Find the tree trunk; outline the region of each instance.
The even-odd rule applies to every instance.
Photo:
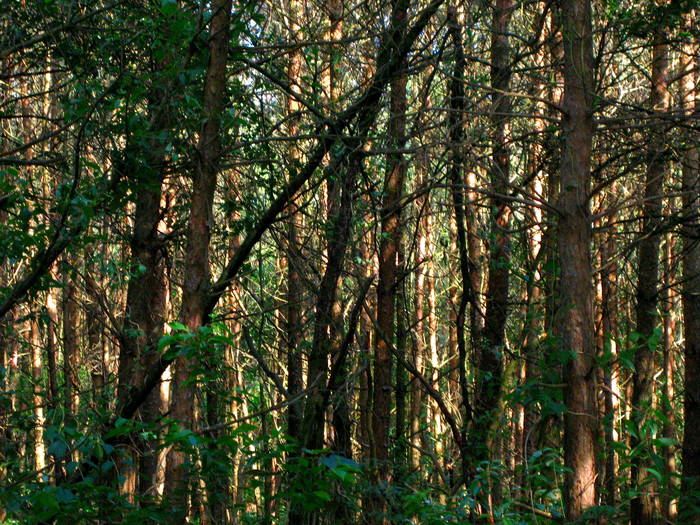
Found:
[[[643,210],[643,224],[639,249],[636,315],[636,331],[638,335],[632,398],[636,431],[631,440],[632,449],[642,445],[644,453],[632,456],[632,483],[639,495],[631,500],[632,522],[641,525],[655,524],[653,484],[645,468],[651,466],[649,455],[654,454],[645,424],[652,409],[654,388],[653,379],[655,371],[656,333],[659,322],[657,311],[659,272],[659,255],[661,236],[659,229],[662,218],[662,189],[666,168],[666,160],[664,128],[659,128],[652,136],[647,155],[647,166],[645,186],[645,200]],[[654,36],[653,55],[651,77],[651,103],[653,111],[658,114],[661,123],[670,106],[670,98],[668,88],[668,46],[665,42],[667,37],[664,29],[659,29]]]
[[[295,198],[289,204],[289,218],[287,222],[287,242],[286,318],[287,386],[288,393],[294,398],[303,388],[303,377],[302,354],[299,344],[302,327],[301,301],[303,291],[299,265],[300,247],[298,237],[302,219]],[[290,404],[287,412],[288,434],[296,443],[301,443],[302,402]],[[297,95],[300,91],[301,65],[302,60],[301,47],[290,54],[287,76],[292,92]],[[299,134],[299,125],[301,105],[293,96],[287,96],[288,136],[293,137]],[[302,15],[299,0],[290,0],[288,9],[290,18],[290,38],[296,38],[300,29],[298,18]],[[290,166],[293,172],[289,179],[293,179],[301,163],[301,152],[293,142],[290,147]]]
[[[566,516],[569,521],[581,520],[588,509],[596,504],[596,474],[597,411],[595,392],[593,298],[593,288],[590,256],[591,228],[588,197],[589,193],[592,143],[594,129],[593,114],[594,86],[590,0],[561,0],[562,33],[564,40],[564,90],[562,123],[564,138],[560,176],[558,243],[561,276],[560,309],[562,352],[569,353],[564,372],[566,412],[564,422],[564,462],[568,470],[565,477],[564,495]]]
[[[204,120],[197,150],[197,160],[190,206],[182,304],[180,320],[189,330],[196,333],[207,321],[206,314],[209,297],[209,246],[213,221],[213,203],[217,180],[218,166],[221,154],[220,123],[226,99],[226,71],[230,29],[232,0],[216,0],[212,5],[212,13],[209,43],[209,58],[204,87]],[[184,355],[176,361],[171,394],[172,404],[171,409],[172,417],[187,429],[195,429],[195,387],[188,382],[194,359]],[[168,460],[165,492],[175,506],[174,522],[183,522],[188,514],[186,458],[184,452],[178,447],[173,447]]]
[[[464,135],[463,131],[464,119],[464,75],[465,61],[461,30],[458,22],[456,9],[452,8],[448,11],[449,23],[449,30],[456,56],[449,92],[451,110],[448,122],[450,164],[449,169],[449,178],[453,207],[454,235],[457,245],[460,274],[462,281],[461,293],[457,293],[456,289],[451,290],[452,304],[457,303],[454,319],[456,345],[458,350],[458,371],[460,390],[460,409],[463,423],[462,438],[468,425],[473,422],[473,414],[469,400],[469,385],[466,372],[467,360],[467,350],[464,329],[467,304],[471,303],[472,311],[480,311],[473,284],[474,265],[469,256],[468,250],[462,170],[464,162],[463,149]],[[476,471],[473,463],[470,449],[466,446],[467,440],[462,439],[462,447],[460,451],[463,482],[468,485]],[[479,336],[472,334],[472,339]]]
[[[495,450],[489,430],[493,426],[501,393],[503,377],[503,353],[505,345],[505,329],[508,307],[510,263],[510,237],[508,232],[510,216],[510,206],[505,196],[509,189],[509,126],[510,98],[505,94],[509,89],[511,73],[509,59],[510,51],[507,33],[513,7],[512,0],[497,0],[493,13],[491,49],[491,86],[494,91],[490,117],[494,131],[490,177],[491,232],[489,242],[489,270],[486,295],[486,307],[484,327],[479,344],[477,360],[478,368],[474,408],[477,414],[469,439],[471,454],[474,462],[492,459]],[[498,494],[493,495],[498,504]]]
[[[700,489],[700,444],[696,431],[700,426],[700,230],[698,224],[700,185],[700,166],[696,131],[689,131],[687,147],[682,163],[683,215],[683,275],[682,302],[685,338],[684,417],[684,434],[682,446],[682,471],[681,498],[679,506],[679,521],[685,523],[700,523],[697,511],[700,500],[698,493]],[[684,44],[681,65],[683,73],[681,92],[681,102],[684,114],[688,118],[697,116],[697,88],[694,70],[697,66],[695,42]],[[687,16],[684,24],[687,31],[694,29],[692,16]]]
[[[44,411],[44,405],[46,397],[42,391],[42,345],[39,324],[36,319],[30,319],[30,326],[31,365],[32,379],[32,396],[34,416],[34,426],[33,430],[34,444],[34,468],[37,473],[37,479],[42,480],[47,473],[44,471],[46,467],[46,449],[44,441],[44,426],[45,422]]]
[[[388,154],[381,213],[381,236],[379,244],[379,271],[377,289],[377,332],[375,338],[374,376],[372,426],[374,445],[373,457],[376,463],[378,484],[383,485],[390,482],[389,453],[390,448],[389,433],[391,424],[392,378],[392,360],[390,348],[394,345],[395,329],[395,298],[397,282],[397,260],[401,235],[401,200],[406,172],[406,163],[400,151],[406,141],[406,88],[407,78],[402,66],[391,82],[388,133],[389,147],[392,151]],[[406,21],[409,0],[392,0],[391,24],[394,28]],[[374,499],[372,511],[376,514],[370,517],[371,523],[387,523],[379,515],[383,513],[384,500],[380,495]],[[393,47],[397,47],[400,35],[395,33]]]
[[[64,268],[64,284],[62,302],[63,324],[63,368],[65,387],[65,403],[64,407],[68,421],[73,421],[77,414],[79,403],[79,382],[78,371],[80,359],[79,332],[79,316],[77,292],[72,273],[68,268]],[[73,258],[63,261],[66,266],[71,264]]]

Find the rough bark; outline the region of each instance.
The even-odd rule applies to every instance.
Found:
[[[569,471],[565,475],[564,497],[566,517],[572,522],[582,519],[587,509],[595,505],[597,418],[594,359],[595,355],[593,307],[593,285],[590,255],[591,229],[588,197],[589,193],[592,143],[594,129],[593,116],[594,84],[590,0],[561,0],[561,20],[564,45],[564,89],[562,125],[564,138],[560,174],[558,245],[562,287],[560,291],[560,316],[561,351],[568,353],[564,374],[566,411],[564,421],[564,462]]]

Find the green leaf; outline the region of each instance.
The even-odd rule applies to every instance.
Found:
[[[662,481],[663,477],[662,473],[655,469],[648,467],[645,469],[651,474],[660,482]]]
[[[331,500],[331,495],[328,493],[324,491],[319,490],[311,493],[319,499],[325,502],[330,502]]]
[[[653,444],[660,447],[669,447],[674,446],[678,443],[675,439],[666,437],[661,437],[653,440]]]

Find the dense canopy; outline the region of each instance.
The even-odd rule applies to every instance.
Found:
[[[699,37],[696,0],[210,0],[0,0],[0,523],[398,524],[487,523],[700,523],[700,206]]]

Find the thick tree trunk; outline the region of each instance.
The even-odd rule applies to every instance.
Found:
[[[122,405],[128,398],[130,389],[143,383],[143,371],[151,367],[157,359],[157,342],[163,334],[166,310],[167,287],[167,273],[162,233],[158,231],[161,214],[160,206],[164,144],[154,145],[150,157],[149,165],[136,167],[142,187],[138,192],[131,245],[132,266],[134,274],[130,280],[127,292],[126,309],[119,355],[119,401]],[[157,457],[146,443],[139,443],[139,451],[131,459],[139,476],[133,489],[144,494],[152,492],[157,466]],[[154,422],[160,413],[158,388],[149,394],[139,413],[144,422]],[[167,110],[161,109],[157,127],[154,132],[166,129],[163,117]]]
[[[566,516],[569,521],[581,520],[587,510],[596,504],[596,474],[597,411],[595,392],[593,294],[593,285],[590,255],[591,229],[588,197],[589,193],[592,143],[594,129],[593,116],[594,86],[590,0],[561,0],[562,33],[564,40],[564,69],[563,128],[564,138],[560,176],[558,243],[561,276],[560,311],[561,351],[568,354],[564,375],[566,411],[564,425],[564,462],[568,470],[565,477],[564,495]]]
[[[662,218],[662,189],[666,168],[666,158],[664,129],[660,128],[653,133],[647,155],[647,165],[643,213],[643,223],[639,251],[636,314],[636,331],[639,337],[636,350],[632,400],[636,431],[631,440],[632,449],[641,445],[650,455],[652,444],[644,427],[653,405],[656,344],[658,339],[655,335],[659,322],[657,311],[658,301],[660,233],[659,228]],[[670,97],[668,89],[669,64],[665,30],[659,29],[654,36],[653,55],[651,77],[651,103],[653,111],[658,114],[661,122],[670,107]],[[639,495],[631,501],[632,522],[641,525],[655,524],[653,484],[645,468],[651,465],[646,454],[637,454],[632,457],[632,482]]]

